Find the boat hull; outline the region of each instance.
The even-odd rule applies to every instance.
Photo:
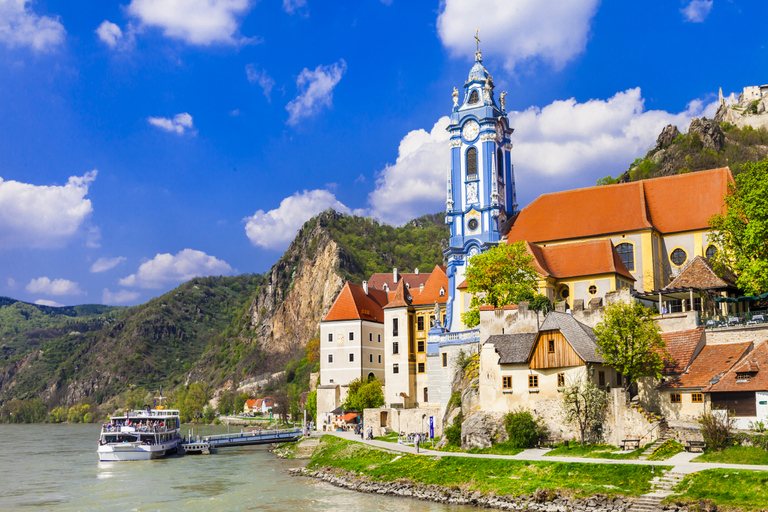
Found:
[[[156,459],[176,452],[181,441],[176,440],[154,445],[144,445],[133,443],[124,443],[108,444],[99,446],[97,452],[100,461],[136,461]]]

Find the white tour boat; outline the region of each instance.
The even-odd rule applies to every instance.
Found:
[[[120,416],[113,416],[109,422],[102,426],[97,453],[101,461],[129,461],[154,459],[177,452],[182,442],[179,432],[180,422],[178,410],[158,408],[154,409],[148,408],[144,410],[135,410]]]

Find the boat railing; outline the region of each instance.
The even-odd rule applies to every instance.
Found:
[[[303,431],[301,427],[295,427],[297,428],[281,429],[275,429],[265,430],[253,429],[245,431],[239,433],[235,432],[228,434],[208,435],[201,437],[205,441],[209,441],[219,439],[227,439],[241,437],[268,436],[272,436],[282,434],[302,433]]]
[[[103,425],[101,431],[103,433],[163,433],[172,432],[178,430],[174,427],[145,426],[125,425]]]

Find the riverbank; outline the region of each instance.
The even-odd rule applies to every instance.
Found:
[[[768,473],[763,466],[746,467],[739,465],[690,463],[695,454],[679,454],[662,466],[650,461],[616,460],[554,460],[532,449],[515,456],[484,455],[432,452],[415,455],[413,448],[374,441],[364,442],[326,434],[312,450],[282,446],[283,455],[291,458],[312,452],[307,468],[294,470],[292,474],[306,476],[356,491],[386,495],[413,497],[438,503],[464,504],[503,509],[619,511],[626,509],[625,505],[638,501],[644,505],[651,499],[655,508],[682,512],[710,510],[715,506],[722,510],[768,510],[768,498],[763,491],[768,487]]]

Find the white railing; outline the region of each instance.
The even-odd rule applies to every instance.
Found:
[[[451,332],[446,333],[432,336],[431,339],[436,342],[457,341],[479,341],[479,329],[470,329],[470,330]]]

